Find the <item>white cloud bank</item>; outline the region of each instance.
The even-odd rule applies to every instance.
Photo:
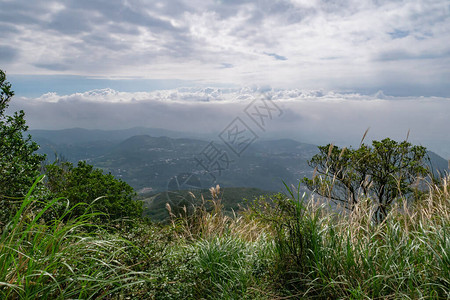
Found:
[[[229,83],[238,85],[265,84],[282,88],[371,90],[383,89],[397,95],[450,95],[450,2],[446,0],[420,0],[386,1],[349,0],[337,1],[270,0],[248,1],[178,0],[156,1],[129,0],[125,1],[85,0],[0,0],[0,64],[9,74],[57,74],[91,76],[106,78],[125,78],[131,76],[142,78],[194,80],[203,83]]]
[[[22,109],[26,112],[27,123],[34,129],[56,129],[76,127],[99,129],[123,129],[139,126],[161,128],[187,132],[207,133],[216,136],[236,117],[241,117],[250,126],[254,126],[243,111],[254,99],[271,99],[284,113],[280,116],[268,121],[266,133],[254,127],[255,132],[263,138],[290,137],[300,141],[321,144],[332,142],[343,145],[358,144],[365,130],[370,127],[368,139],[381,139],[385,137],[404,140],[409,130],[411,142],[424,145],[450,159],[450,137],[448,131],[450,127],[450,98],[434,97],[398,97],[386,96],[381,92],[374,95],[346,94],[316,90],[308,91],[293,89],[276,90],[267,88],[222,89],[216,88],[181,88],[179,89],[132,93],[119,92],[110,89],[98,90],[68,95],[46,94],[38,98],[15,98],[11,103],[10,111]]]

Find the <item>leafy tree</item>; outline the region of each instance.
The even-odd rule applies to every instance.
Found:
[[[377,206],[374,217],[376,222],[381,222],[387,214],[390,206],[395,200],[402,196],[408,196],[413,190],[413,185],[419,178],[429,174],[424,162],[424,158],[426,154],[426,148],[422,146],[414,146],[407,141],[399,142],[387,138],[381,141],[373,141],[371,147],[363,143],[358,149],[346,148],[340,148],[331,144],[324,146],[319,146],[319,152],[308,163],[314,170],[315,174],[312,179],[304,178],[303,181],[310,190],[343,205],[347,209],[353,210],[355,204],[359,202],[360,197],[368,197],[374,200]]]
[[[142,216],[142,202],[133,200],[135,193],[132,187],[125,182],[117,179],[111,174],[104,174],[102,170],[97,169],[81,160],[75,168],[70,162],[56,163],[46,166],[47,172],[47,186],[53,197],[63,197],[68,199],[70,208],[73,208],[71,217],[81,215],[85,210],[87,206],[81,206],[76,204],[83,203],[91,204],[91,208],[97,211],[105,213],[112,219],[121,219],[125,217],[135,218]]]
[[[6,81],[6,74],[0,69],[0,206],[0,222],[4,223],[16,201],[20,201],[24,197],[36,178],[39,176],[41,164],[46,156],[35,154],[35,151],[39,149],[39,146],[31,140],[31,136],[23,137],[23,133],[29,130],[24,118],[25,114],[23,111],[16,112],[12,115],[6,115],[6,110],[14,93],[11,89],[11,84]]]

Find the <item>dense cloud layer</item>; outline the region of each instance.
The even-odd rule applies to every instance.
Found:
[[[380,92],[374,95],[348,94],[340,94],[332,92],[295,90],[276,90],[261,88],[228,89],[208,88],[183,88],[171,90],[163,90],[146,93],[127,93],[106,89],[68,95],[61,95],[50,93],[37,98],[16,98],[11,104],[10,111],[24,109],[27,114],[27,121],[33,129],[56,129],[76,127],[103,129],[123,129],[139,126],[163,128],[187,132],[208,133],[213,137],[218,135],[234,118],[239,117],[262,138],[289,137],[302,141],[321,144],[331,142],[345,145],[358,144],[365,130],[370,127],[368,139],[380,139],[386,137],[404,139],[410,130],[410,140],[427,146],[450,159],[448,132],[450,125],[450,98],[426,97],[397,97],[387,96]],[[273,109],[271,117],[265,117],[266,124],[263,132],[245,113],[246,107],[258,105],[260,113],[268,116],[268,110],[263,107],[262,99],[270,104],[274,103],[281,111]]]
[[[450,95],[450,3],[446,0],[367,1],[285,0],[238,1],[180,0],[154,1],[130,0],[125,1],[79,0],[58,1],[54,0],[0,0],[0,66],[11,74],[65,74],[117,78],[132,76],[149,78],[194,80],[213,83],[233,83],[242,86],[256,83],[288,88],[304,88],[347,89],[372,92],[381,89],[397,95]]]
[[[161,127],[175,130],[207,132],[216,137],[237,115],[246,120],[245,107],[255,99],[272,99],[283,111],[282,115],[272,120],[264,132],[257,128],[257,134],[266,137],[288,136],[308,142],[325,143],[357,144],[366,129],[371,128],[369,138],[404,138],[411,129],[411,140],[431,147],[450,158],[448,136],[450,105],[450,2],[446,0],[365,1],[355,0],[336,1],[320,0],[243,0],[239,1],[193,0],[146,1],[140,0],[107,1],[103,0],[0,0],[0,68],[6,71],[18,95],[12,103],[11,110],[25,109],[30,127],[56,129],[73,127],[100,128]],[[269,86],[275,88],[209,89],[173,89],[184,85],[193,86]],[[109,87],[114,89],[94,90]]]

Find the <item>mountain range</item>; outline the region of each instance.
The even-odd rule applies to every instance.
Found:
[[[312,175],[313,170],[307,165],[307,161],[317,152],[317,146],[288,139],[268,140],[256,140],[246,146],[245,151],[238,153],[219,140],[213,140],[200,136],[161,129],[143,128],[134,128],[126,130],[91,130],[76,128],[63,130],[33,130],[29,131],[33,138],[41,147],[39,151],[46,154],[50,163],[56,156],[74,163],[80,160],[84,160],[125,181],[142,194],[159,192],[176,189],[184,189],[207,188],[218,184],[223,187],[240,187],[257,188],[267,191],[284,191],[284,183],[297,185],[303,177]],[[447,160],[430,151],[429,155],[432,167],[442,173],[449,168]]]

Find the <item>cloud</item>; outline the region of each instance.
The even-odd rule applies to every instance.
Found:
[[[397,39],[407,37],[410,33],[409,31],[405,31],[396,29],[392,32],[389,32],[389,34],[393,39]]]
[[[39,63],[34,65],[36,66],[36,67],[50,70],[57,71],[63,71],[68,69],[70,68],[66,65],[57,63],[48,63],[50,64],[43,63]]]
[[[282,88],[297,88],[351,89],[360,91],[386,89],[383,85],[386,74],[395,73],[389,81],[405,94],[409,91],[402,78],[407,77],[409,85],[424,84],[423,90],[437,90],[449,95],[448,81],[435,83],[450,76],[450,17],[448,0],[439,0],[430,2],[425,0],[387,1],[306,1],[302,0],[258,1],[213,1],[191,0],[147,1],[137,0],[119,1],[91,0],[87,1],[1,0],[0,17],[1,34],[16,49],[20,49],[20,55],[11,55],[2,61],[2,67],[15,74],[56,74],[107,77],[123,77],[130,76],[142,78],[194,80],[204,83],[248,85],[265,84]],[[222,61],[234,66],[218,68]],[[429,82],[423,83],[423,78],[428,78]]]
[[[10,46],[4,45],[0,45],[0,62],[7,62],[14,59],[17,55],[18,57],[18,50]]]
[[[287,60],[287,58],[283,56],[279,55],[275,53],[269,53],[265,52],[263,53],[269,56],[273,57],[277,60],[283,60],[281,61]]]
[[[370,127],[368,140],[389,137],[399,140],[404,139],[410,129],[410,140],[415,143],[422,144],[437,152],[450,158],[450,144],[448,138],[450,98],[428,97],[397,97],[386,95],[381,91],[371,95],[353,93],[347,94],[321,90],[275,89],[260,88],[255,86],[237,89],[225,88],[186,88],[130,93],[106,89],[63,95],[49,93],[37,98],[18,98],[11,102],[10,111],[22,109],[26,112],[27,123],[34,129],[56,129],[76,127],[104,129],[122,129],[138,126],[164,128],[179,131],[209,133],[213,137],[220,133],[234,118],[239,117],[251,127],[263,138],[276,138],[287,137],[310,143],[323,144],[331,142],[342,145],[357,145],[366,129]],[[245,113],[245,108],[260,99],[271,99],[283,112],[282,116],[266,120],[268,125],[265,131],[261,131]]]
[[[222,63],[220,67],[223,68],[233,68],[234,67],[233,64],[227,63]]]

